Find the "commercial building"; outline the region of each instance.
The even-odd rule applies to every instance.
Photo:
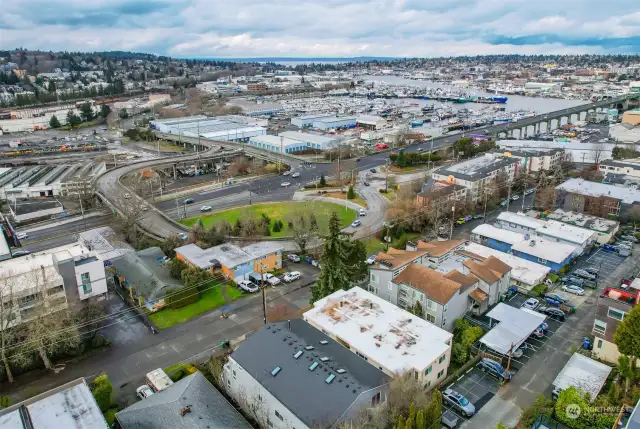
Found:
[[[240,122],[240,121],[215,117],[209,117],[200,115],[187,117],[171,119],[161,119],[150,121],[149,125],[153,129],[165,133],[188,137],[200,137],[208,139],[227,141],[247,141],[252,137],[261,136],[266,134],[266,129],[262,127]]]
[[[8,205],[11,216],[17,224],[42,220],[49,219],[57,215],[60,215],[65,211],[62,205],[57,199],[49,199],[15,200]]]
[[[230,243],[223,244],[203,250],[195,244],[190,244],[175,249],[177,258],[188,264],[204,270],[214,271],[219,268],[227,278],[237,281],[246,279],[249,275],[268,272],[282,268],[282,245],[272,241],[264,241],[240,248]]]
[[[303,115],[291,118],[291,124],[300,128],[308,127],[312,127],[315,121],[319,121],[325,119],[332,119],[336,117],[335,115],[331,114],[310,114],[306,115]]]
[[[593,143],[574,141],[565,142],[555,141],[551,142],[542,140],[499,140],[498,144],[502,151],[525,151],[550,150],[554,149],[559,150],[564,150],[565,154],[559,157],[561,163],[563,158],[576,163],[597,163],[602,159],[612,158],[612,150],[619,144],[615,143],[603,143],[597,142]]]
[[[103,299],[107,291],[107,281],[103,261],[96,252],[89,250],[81,244],[76,243],[0,262],[0,277],[3,283],[8,286],[1,296],[2,304],[9,313],[10,326],[15,326],[28,320],[43,308],[47,314],[68,308],[72,308],[91,299]]]
[[[354,354],[338,340],[334,339],[299,318],[288,321],[268,324],[247,338],[230,356],[224,367],[223,376],[226,390],[244,410],[256,419],[260,427],[278,429],[302,429],[339,427],[350,422],[363,408],[370,408],[386,401],[389,388],[390,377],[382,371]]]
[[[170,429],[184,428],[193,429],[251,429],[252,427],[247,421],[221,393],[199,372],[195,372],[164,389],[116,413],[116,420],[121,429],[137,429],[141,428]]]
[[[596,232],[596,241],[602,245],[610,242],[614,237],[620,226],[620,222],[613,220],[605,219],[587,214],[570,211],[565,211],[561,209],[557,209],[552,213],[545,216],[549,219],[552,219],[556,221],[576,226]]]
[[[284,111],[283,105],[273,102],[262,102],[258,103],[250,101],[244,99],[240,99],[236,98],[229,101],[228,104],[230,106],[237,106],[241,108],[243,114],[249,116],[271,116],[279,113]]]
[[[593,354],[596,359],[602,360],[613,364],[617,364],[620,353],[614,341],[614,335],[618,325],[635,305],[640,302],[640,290],[633,288],[626,290],[614,288],[606,288],[598,298],[596,312],[596,316],[591,334],[594,335]]]
[[[572,178],[555,187],[556,193],[556,202],[559,207],[566,211],[574,211],[588,214],[604,218],[613,216],[624,221],[628,219],[629,213],[631,210],[640,208],[640,191],[635,189],[623,188],[615,186]]]
[[[316,150],[327,150],[339,146],[342,137],[333,135],[324,135],[291,131],[281,132],[279,136],[267,135],[250,138],[248,144],[255,147],[276,152],[293,153],[311,149]]]
[[[494,152],[500,153],[507,157],[515,158],[519,160],[520,172],[529,173],[529,174],[543,171],[547,171],[561,164],[564,159],[566,158],[564,149],[559,148],[541,149],[526,149],[506,149]],[[501,142],[498,143],[500,146]]]
[[[67,428],[108,429],[109,427],[95,399],[84,378],[80,378],[38,395],[0,410],[0,427],[4,429],[40,429]]]
[[[387,123],[386,119],[378,116],[368,115],[360,115],[356,120],[357,125],[363,128],[370,130],[380,130],[386,127]]]
[[[357,120],[356,116],[341,116],[343,117],[323,118],[314,121],[312,126],[321,130],[328,130],[339,129],[352,128],[356,126]]]
[[[569,244],[577,247],[575,256],[582,254],[596,242],[597,234],[593,231],[553,220],[546,221],[529,216],[522,213],[502,212],[496,220],[495,225],[496,227],[528,235],[532,238],[539,237],[552,241]]]
[[[471,240],[479,244],[484,245],[503,252],[512,254],[521,258],[549,267],[553,273],[557,272],[571,261],[575,256],[580,254],[579,247],[572,245],[548,240],[548,239],[528,234],[522,234],[500,228],[487,224],[483,224],[475,228],[471,234]]]
[[[512,181],[517,173],[519,160],[514,158],[501,156],[494,153],[487,153],[481,156],[455,164],[443,167],[432,173],[432,177],[435,181],[447,184],[465,186],[468,190],[468,197],[474,202],[480,202],[484,197],[485,192],[490,192],[491,185],[495,183],[497,179],[501,178],[506,181]]]
[[[345,349],[392,377],[409,372],[426,388],[433,388],[446,377],[450,359],[452,343],[452,334],[358,287],[354,287],[348,291],[340,290],[314,303],[314,308],[303,314],[304,320],[337,342],[343,345]]]

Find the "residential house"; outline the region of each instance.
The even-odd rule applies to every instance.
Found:
[[[304,320],[342,345],[345,349],[392,377],[408,372],[427,389],[435,387],[446,377],[451,356],[452,334],[358,287],[354,287],[348,291],[340,290],[314,303],[314,307],[303,314]]]
[[[198,371],[170,385],[167,388],[129,406],[116,414],[116,421],[121,429],[138,429],[142,428],[165,429],[251,429],[252,427],[247,421],[221,393]]]
[[[224,244],[206,249],[202,249],[195,244],[189,244],[176,249],[176,257],[186,263],[204,270],[214,271],[219,268],[227,278],[236,281],[245,279],[252,274],[268,272],[282,268],[282,245],[276,242],[266,241],[245,246],[241,248],[229,243]]]
[[[626,290],[615,288],[606,288],[598,298],[596,310],[596,316],[592,330],[592,335],[594,335],[593,354],[595,358],[614,364],[617,364],[620,353],[614,341],[614,335],[617,328],[634,306],[640,302],[640,290],[633,288]]]
[[[149,311],[156,311],[165,306],[165,294],[174,289],[182,288],[183,284],[180,280],[173,278],[165,264],[165,255],[159,247],[152,247],[136,252],[128,252],[113,261],[112,266],[115,271],[116,282],[124,289],[134,288],[135,294]]]
[[[109,427],[91,391],[84,378],[80,378],[0,410],[0,427],[4,429],[35,429],[68,428],[107,429]]]
[[[227,393],[264,428],[284,429],[331,428],[346,424],[364,408],[369,408],[386,401],[391,378],[379,369],[355,355],[340,343],[301,319],[293,319],[285,322],[270,323],[248,337],[230,356],[224,367],[223,377]]]

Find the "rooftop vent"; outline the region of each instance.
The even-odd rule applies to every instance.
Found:
[[[319,359],[323,362],[325,362],[329,361],[329,358],[328,357],[322,357]]]
[[[320,344],[325,345],[329,344],[328,343],[328,341],[326,340],[322,340],[321,339]]]
[[[534,247],[536,245],[536,241],[535,240],[531,240],[529,244],[530,247]]]
[[[277,366],[279,367],[275,367],[271,372],[271,375],[275,377],[281,370],[281,367]]]
[[[314,350],[314,347],[310,345],[306,345],[308,346],[305,346],[305,350]]]
[[[302,352],[304,351],[300,350],[296,352],[293,357],[295,358],[293,359],[297,359],[304,353]]]
[[[180,415],[183,417],[188,413],[192,412],[191,411],[191,407],[192,406],[188,405],[187,406],[181,409],[180,411]]]
[[[335,378],[336,377],[335,374],[331,374],[326,378],[325,382],[328,384],[332,384],[331,383]]]
[[[309,370],[311,371],[315,370],[318,366],[319,365],[317,361],[316,363],[315,361],[309,366]]]
[[[338,369],[336,372],[339,374],[343,374],[347,371],[346,370],[341,368],[342,369]]]

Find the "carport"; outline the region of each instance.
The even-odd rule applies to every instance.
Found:
[[[591,400],[594,400],[606,382],[612,368],[609,366],[601,363],[579,353],[574,353],[560,373],[552,383],[554,390],[563,390],[573,386],[590,395]]]
[[[498,303],[486,316],[490,318],[492,329],[478,341],[487,348],[503,355],[508,356],[512,350],[517,350],[524,341],[545,321],[546,317],[540,313],[524,308],[515,308],[509,305],[502,303]]]

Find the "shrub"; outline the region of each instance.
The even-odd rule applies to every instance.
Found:
[[[91,343],[91,347],[94,348],[100,348],[109,345],[110,343],[105,337],[100,334],[97,334],[92,338]]]
[[[92,389],[93,395],[98,405],[102,412],[106,412],[111,407],[112,403],[112,399],[111,399],[113,388],[111,382],[110,382],[106,373],[102,373],[97,377],[94,380],[92,384]]]
[[[347,200],[348,198],[350,200],[355,199],[356,195],[354,190],[353,187],[354,186],[350,186],[347,193]]]
[[[189,289],[184,287],[183,288],[168,290],[165,300],[166,306],[169,308],[180,308],[194,303],[198,301],[200,297],[198,290],[194,288]]]
[[[11,398],[8,396],[0,396],[0,409],[6,408],[11,405]]]
[[[534,296],[539,297],[546,293],[548,289],[547,285],[541,283],[531,288],[531,292]]]

